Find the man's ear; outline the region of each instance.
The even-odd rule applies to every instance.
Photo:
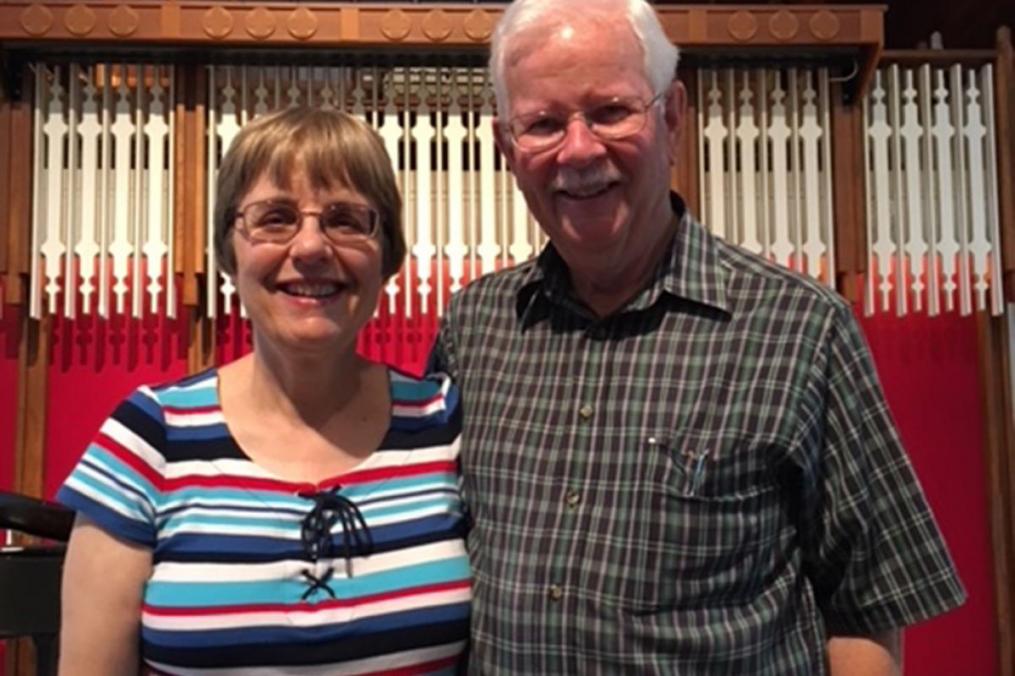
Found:
[[[507,163],[509,169],[513,172],[515,160],[515,153],[516,149],[505,126],[500,123],[499,117],[495,116],[492,120],[495,144]]]
[[[683,135],[687,103],[686,99],[687,93],[683,83],[674,78],[665,97],[664,114],[664,119],[667,129],[667,144],[671,166],[675,163],[679,156],[680,145]]]

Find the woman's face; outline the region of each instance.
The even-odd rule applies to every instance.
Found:
[[[354,349],[357,334],[374,312],[383,283],[381,272],[382,248],[379,235],[337,244],[325,237],[317,214],[335,202],[374,207],[366,198],[351,187],[339,184],[328,190],[315,191],[302,170],[293,174],[290,189],[284,190],[263,174],[237,204],[238,213],[251,204],[268,200],[290,204],[303,213],[301,224],[293,239],[285,243],[254,241],[240,230],[242,223],[233,228],[232,237],[236,263],[234,282],[254,330],[255,348],[297,353]]]

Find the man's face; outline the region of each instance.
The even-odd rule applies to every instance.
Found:
[[[676,147],[684,89],[677,83],[647,110],[644,127],[624,139],[605,140],[593,134],[580,115],[569,117],[563,139],[558,146],[536,151],[518,147],[503,124],[518,117],[544,112],[557,119],[602,106],[615,98],[648,102],[656,96],[645,76],[643,53],[623,16],[614,22],[581,22],[557,28],[549,37],[545,32],[517,36],[509,46],[505,79],[510,109],[497,120],[497,143],[506,157],[532,213],[575,274],[627,274],[659,244],[662,231],[669,227],[669,167]]]

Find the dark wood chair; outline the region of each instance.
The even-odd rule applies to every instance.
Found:
[[[37,673],[41,676],[56,675],[60,616],[60,586],[65,547],[74,519],[74,512],[58,504],[12,493],[0,492],[0,530],[11,530],[45,539],[49,542],[20,547],[0,547],[0,639],[30,637],[35,644]]]

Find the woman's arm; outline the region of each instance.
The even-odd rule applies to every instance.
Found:
[[[138,646],[143,587],[151,572],[151,550],[120,540],[108,534],[85,516],[78,514],[70,538],[63,572],[59,672],[63,676],[117,676],[138,673],[139,658]]]
[[[898,676],[901,672],[901,632],[897,629],[866,637],[857,637],[835,636],[829,638],[828,645],[829,671],[831,676]]]

